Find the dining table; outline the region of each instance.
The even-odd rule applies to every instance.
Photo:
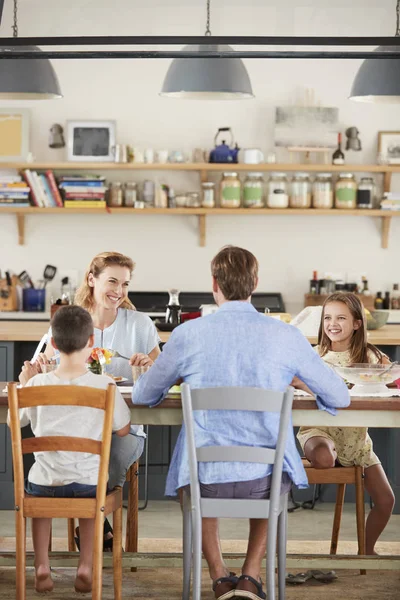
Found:
[[[328,426],[353,427],[400,428],[400,390],[393,389],[391,397],[370,397],[352,396],[349,407],[337,410],[335,417],[324,410],[318,409],[315,398],[310,395],[295,395],[293,402],[292,417],[293,426]],[[400,555],[379,556],[337,555],[289,555],[287,559],[287,568],[305,569],[381,569],[400,570]],[[132,403],[131,396],[132,386],[121,386],[120,389],[125,400],[130,409],[132,424],[157,425],[182,425],[182,409],[180,392],[175,388],[158,405],[151,407]],[[123,567],[181,567],[181,553],[142,553],[136,551],[123,553]],[[66,552],[55,552],[52,558],[53,566],[73,566],[77,564],[76,553]],[[8,404],[6,382],[0,382],[0,423],[6,423]],[[15,552],[0,552],[0,566],[15,566]],[[227,557],[228,564],[232,567],[240,566],[242,555],[230,553]],[[105,565],[112,565],[110,559],[105,556]],[[30,553],[27,564],[33,564]],[[133,547],[137,548],[137,540]]]

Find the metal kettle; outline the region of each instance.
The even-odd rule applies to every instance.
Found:
[[[230,141],[230,145],[233,146],[233,135],[232,131],[230,127],[224,127],[218,129],[217,133],[214,139],[215,148],[210,152],[209,163],[238,163],[238,153],[240,149],[236,143],[233,148],[227,145],[223,139],[221,144],[217,146],[217,138],[221,132],[229,132],[231,140]]]
[[[166,313],[165,322],[171,325],[179,325],[181,320],[181,306],[179,303],[179,290],[175,289],[168,290],[170,295],[169,300],[167,307]]]

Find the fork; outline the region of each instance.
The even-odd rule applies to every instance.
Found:
[[[118,351],[113,351],[113,357],[118,358],[122,358],[126,360],[130,360],[130,358],[120,354]]]

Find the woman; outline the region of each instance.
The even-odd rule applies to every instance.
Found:
[[[144,314],[136,311],[127,294],[135,263],[128,257],[116,252],[104,252],[95,256],[91,262],[82,283],[75,296],[75,304],[81,306],[90,312],[94,324],[95,346],[119,352],[122,357],[113,357],[106,369],[115,376],[122,376],[132,380],[131,365],[142,366],[150,366],[160,353],[158,333],[151,319]],[[145,434],[142,426],[131,426],[131,434],[123,438],[113,435],[110,456],[109,479],[108,485],[110,489],[124,484],[128,468],[138,460],[143,451]],[[51,344],[48,344],[44,353],[39,355],[37,369],[33,370],[31,364],[26,362],[20,378],[22,382],[36,373],[40,366],[54,359],[55,351]],[[112,547],[112,531],[106,519],[105,526],[105,547]],[[51,338],[51,330],[47,338]]]

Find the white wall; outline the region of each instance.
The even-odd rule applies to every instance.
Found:
[[[243,246],[254,252],[260,261],[260,291],[282,291],[289,311],[300,309],[313,270],[346,274],[367,273],[372,291],[389,289],[400,277],[398,262],[400,254],[400,219],[392,219],[389,250],[380,249],[380,219],[345,217],[232,217],[214,216],[207,219],[207,247],[198,247],[197,222],[193,217],[143,216],[34,216],[26,218],[26,245],[18,247],[15,217],[0,214],[0,269],[26,270],[39,279],[46,262],[57,265],[61,274],[72,269],[82,274],[91,257],[101,250],[117,250],[128,254],[138,262],[133,287],[143,290],[162,290],[174,286],[186,290],[208,290],[210,284],[209,261],[222,245],[229,243]],[[346,100],[360,61],[250,60],[246,62],[256,99],[248,101],[226,103],[170,100],[157,96],[170,61],[161,60],[135,61],[122,60],[60,61],[54,62],[64,96],[63,100],[31,102],[31,148],[36,160],[64,160],[64,151],[48,148],[48,131],[53,122],[64,123],[66,119],[117,119],[118,141],[140,147],[191,149],[195,147],[211,147],[217,127],[230,125],[240,146],[273,149],[274,106],[291,103],[306,88],[313,88],[322,105],[339,106],[342,129],[355,125],[360,129],[364,152],[356,160],[368,163],[375,162],[378,130],[400,130],[400,106],[366,105]],[[204,32],[206,0],[113,0],[19,0],[19,35],[198,35]],[[395,28],[395,0],[229,0],[212,1],[212,33],[224,35],[393,35]],[[197,174],[160,174],[160,180],[171,184],[177,190],[197,189],[199,183]],[[6,0],[1,35],[11,35],[12,1]],[[134,179],[143,180],[145,174],[135,172]],[[393,178],[393,189],[400,189],[400,182]],[[110,178],[122,178],[115,172]],[[12,105],[3,101],[0,106]]]

